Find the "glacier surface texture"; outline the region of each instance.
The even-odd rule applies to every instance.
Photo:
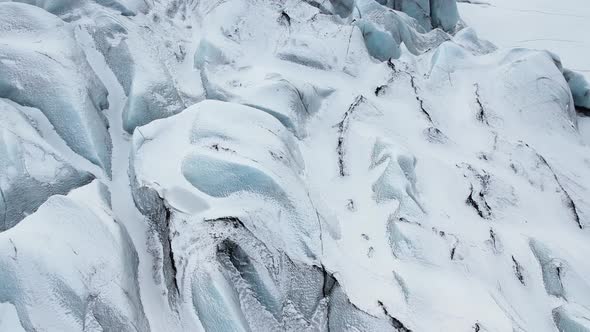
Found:
[[[590,332],[590,77],[570,55],[560,58],[559,50],[548,51],[503,45],[520,27],[502,18],[503,1],[393,0],[0,0],[0,332],[336,331],[366,332]],[[478,36],[481,10],[495,16],[499,46]],[[495,28],[487,25],[486,36],[494,36]]]

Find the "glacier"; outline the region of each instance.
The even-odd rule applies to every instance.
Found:
[[[470,24],[478,9],[496,13],[502,3],[459,3],[453,0],[78,0],[0,1],[0,331],[382,331],[567,332],[590,331],[590,238],[590,142],[588,118],[590,84],[586,75],[557,51],[499,45],[478,36],[479,24]]]

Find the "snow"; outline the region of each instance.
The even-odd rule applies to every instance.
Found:
[[[460,3],[460,9],[466,22],[477,30],[481,37],[491,40],[502,48],[519,47],[548,50],[559,57],[564,67],[564,75],[570,85],[576,106],[586,108],[590,105],[589,93],[590,68],[585,54],[590,41],[590,37],[584,32],[590,28],[587,17],[590,17],[590,7],[585,1],[577,0],[566,0],[557,2],[546,0],[539,1],[523,0],[516,1],[492,0],[479,3]],[[586,118],[579,117],[581,135],[588,137]]]
[[[483,39],[490,40],[501,48],[524,47],[534,49],[546,49],[560,56],[565,67],[584,73],[589,78],[590,68],[586,55],[590,40],[586,31],[590,30],[590,23],[588,19],[590,15],[590,7],[586,0],[564,0],[560,1],[544,0],[488,0],[473,4],[462,2],[458,4],[461,16],[469,26],[473,27]]]
[[[352,1],[126,1],[34,2],[39,7],[1,2],[0,38],[1,106],[0,132],[7,163],[0,163],[1,189],[30,190],[15,200],[23,204],[22,220],[0,233],[0,329],[63,331],[94,330],[139,331],[527,331],[588,330],[590,299],[590,267],[586,258],[590,220],[590,123],[582,108],[586,87],[571,54],[523,48],[528,42],[506,45],[507,41],[538,26],[536,21],[515,22],[529,16],[563,20],[566,13],[553,2],[466,4],[447,0]],[[29,178],[51,189],[41,197],[24,182]],[[41,51],[56,59],[61,65],[36,53]],[[498,24],[498,15],[505,14],[506,24]]]
[[[7,303],[0,303],[0,330],[7,331],[21,332],[25,332],[25,330],[22,326],[19,321],[18,315],[15,309],[11,304]]]

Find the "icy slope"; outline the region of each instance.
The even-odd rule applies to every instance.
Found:
[[[522,49],[498,49],[460,19],[454,0],[367,0],[89,1],[0,1],[0,91],[4,91],[1,141],[10,158],[0,159],[4,214],[11,217],[0,233],[0,329],[8,331],[336,331],[590,331],[590,236],[590,149],[580,129],[586,81],[551,52]],[[23,65],[29,62],[48,69],[45,77]],[[52,50],[53,63],[38,55],[41,50]],[[49,39],[34,39],[41,30]]]

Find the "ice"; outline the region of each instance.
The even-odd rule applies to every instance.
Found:
[[[531,249],[538,260],[543,274],[543,281],[548,294],[565,299],[570,302],[579,304],[583,306],[588,306],[590,302],[586,297],[579,295],[590,291],[590,285],[582,271],[586,271],[588,267],[586,264],[572,264],[575,260],[581,258],[570,254],[566,251],[562,249],[551,249],[548,245],[534,239],[530,243]]]
[[[222,327],[233,330],[289,330],[296,329],[311,330],[333,328],[339,330],[345,326],[352,328],[370,328],[374,326],[389,326],[385,320],[370,317],[367,323],[354,320],[346,323],[347,317],[369,317],[351,304],[333,278],[318,268],[298,263],[276,249],[263,243],[241,223],[241,219],[231,218],[196,221],[192,227],[198,227],[199,241],[191,245],[191,251],[201,253],[198,258],[191,259],[186,268],[195,271],[186,275],[191,277],[193,304],[205,329],[217,329]],[[210,255],[217,261],[214,265],[202,262]],[[213,239],[217,246],[210,244]]]
[[[440,28],[446,31],[453,32],[460,20],[459,15],[455,1],[449,0],[383,0],[377,2],[395,10],[403,12],[416,20],[424,31],[428,31],[434,28]]]
[[[332,55],[330,49],[323,43],[320,40],[303,35],[290,38],[288,42],[277,55],[280,59],[296,63],[305,66],[325,70],[330,70],[336,66],[337,62],[337,58]]]
[[[391,54],[393,58],[399,58],[401,54],[400,48],[402,43],[414,54],[420,54],[434,48],[444,41],[450,39],[448,35],[440,29],[430,30],[426,30],[413,19],[403,12],[389,10],[384,6],[372,0],[359,0],[357,4],[360,14],[360,20],[366,46],[371,54],[381,60],[386,56]],[[394,45],[388,45],[391,41],[393,37]],[[390,36],[383,35],[388,33]]]
[[[563,298],[565,296],[560,274],[564,266],[564,262],[560,261],[558,258],[552,257],[547,248],[541,243],[533,241],[531,243],[531,247],[538,259],[543,273],[543,281],[548,294]]]
[[[281,203],[288,204],[285,193],[275,181],[271,177],[255,167],[216,159],[206,156],[193,155],[186,158],[183,164],[183,173],[189,182],[202,192],[214,197],[227,197],[234,193],[242,191],[246,191],[260,194],[264,196],[269,196]]]
[[[364,41],[370,55],[382,61],[385,61],[391,58],[399,58],[401,54],[401,49],[400,49],[397,41],[393,39],[392,35],[388,32],[381,30],[373,24],[365,20],[359,20],[358,24],[363,34]]]
[[[566,69],[564,71],[564,76],[567,81],[573,97],[575,105],[583,108],[590,109],[590,84],[582,74]]]
[[[457,2],[453,0],[430,0],[430,13],[432,22],[432,26],[436,28],[440,28],[446,31],[451,31],[455,30],[458,23],[460,19],[457,7]]]
[[[153,33],[146,31],[137,24],[121,24],[117,18],[106,13],[97,18],[98,22],[83,26],[92,36],[98,50],[104,57],[106,62],[117,78],[128,98],[123,113],[123,128],[131,134],[135,128],[155,120],[176,114],[188,106],[200,99],[203,92],[198,81],[199,76],[197,72],[184,69],[184,63],[190,64],[186,55],[186,46],[180,43],[174,47],[161,47],[159,43],[153,43]],[[172,33],[180,34],[185,33],[174,25],[170,26],[162,24],[161,30],[170,30],[165,34]]]
[[[39,330],[44,329],[66,331],[82,330],[86,328],[126,331],[145,331],[150,330],[143,312],[137,284],[137,271],[138,257],[124,228],[112,219],[108,202],[103,185],[96,181],[72,192],[67,196],[54,195],[36,211],[15,227],[0,234],[0,245],[3,249],[0,258],[0,277],[3,286],[0,290],[0,302],[13,304],[24,330]],[[32,240],[37,246],[29,246]]]
[[[550,331],[587,328],[590,287],[590,266],[587,261],[590,196],[585,111],[574,98],[580,84],[568,82],[564,68],[584,69],[561,61],[556,54],[540,50],[498,48],[481,38],[459,18],[454,1],[348,1],[168,0],[140,2],[123,3],[137,14],[128,17],[112,6],[89,1],[75,3],[59,17],[38,15],[73,32],[75,43],[108,91],[108,132],[113,142],[113,180],[70,151],[36,110],[5,101],[28,116],[13,136],[24,141],[26,131],[58,152],[64,164],[92,173],[98,180],[64,196],[53,195],[17,225],[1,233],[0,310],[17,328],[58,331],[80,330],[193,331]],[[25,169],[38,180],[51,181],[59,164],[35,149]],[[50,31],[42,19],[33,20],[2,20],[24,31]],[[56,48],[60,43],[27,43],[30,38],[18,46]],[[9,171],[2,172],[16,189],[24,186]],[[491,12],[502,10],[502,0],[492,0]],[[19,59],[4,57],[2,67],[13,64]],[[526,17],[537,7],[515,10]],[[53,85],[59,85],[64,76],[56,76]]]
[[[415,166],[417,161],[415,157],[402,152],[397,152],[391,143],[378,139],[375,144],[371,158],[371,168],[375,168],[383,166],[384,170],[380,177],[375,182],[372,187],[374,194],[373,198],[379,203],[394,200],[398,201],[400,205],[397,217],[417,221],[423,212],[417,197]]]
[[[307,327],[305,322],[311,322],[322,296],[323,275],[319,268],[298,264],[282,253],[264,249],[264,244],[253,238],[242,238],[237,234],[235,239],[225,239],[219,244],[216,256],[226,279],[232,286],[240,299],[241,306],[249,326],[253,329],[265,330],[278,328],[282,326],[287,329],[299,326],[303,328]],[[262,314],[254,319],[255,313]]]
[[[387,1],[389,5],[389,3],[393,2],[391,7],[395,10],[401,11],[407,14],[418,21],[425,31],[432,30],[431,15],[430,2],[433,1],[425,0],[394,0],[392,1]]]
[[[557,326],[560,331],[564,331],[585,332],[590,331],[590,323],[589,319],[590,315],[587,308],[578,305],[572,304],[564,304],[553,311],[554,320]]]
[[[223,51],[215,45],[212,41],[205,39],[201,39],[195,52],[194,58],[194,62],[195,68],[203,69],[207,65],[217,65],[230,63],[230,60],[224,56]]]
[[[239,301],[231,286],[224,278],[218,270],[214,268],[208,269],[205,265],[203,268],[196,271],[195,278],[200,281],[193,283],[192,295],[193,299],[193,305],[199,317],[202,317],[201,322],[203,329],[208,330],[220,329],[230,331],[248,331],[249,329],[245,318],[239,307]]]
[[[355,0],[330,0],[330,2],[333,7],[333,12],[341,17],[347,17],[353,12],[355,5]]]
[[[327,318],[326,295],[321,289],[327,274],[314,266],[320,252],[317,240],[311,240],[324,222],[318,218],[307,193],[300,189],[300,176],[303,170],[293,134],[273,117],[261,110],[230,103],[209,101],[199,103],[178,115],[137,129],[133,173],[139,186],[145,185],[156,189],[173,214],[166,220],[169,234],[180,234],[171,239],[171,251],[176,264],[178,290],[185,302],[190,299],[201,324],[207,329],[223,326],[233,330],[265,330],[302,328],[309,329]],[[208,203],[202,210],[186,215],[175,199],[167,194],[182,186]],[[181,145],[164,159],[170,163],[155,167],[151,150],[174,141]],[[186,187],[186,180],[176,176],[161,177],[163,167],[178,170],[167,174],[182,174],[194,188]],[[136,203],[142,206],[145,215],[153,215],[145,200],[136,198]],[[171,131],[167,126],[177,123],[179,116],[184,126]],[[340,309],[342,316],[356,309],[350,305]],[[195,234],[199,239],[183,236]],[[157,203],[152,205],[151,210],[157,209]],[[234,206],[229,210],[222,206]]]
[[[14,226],[28,215],[33,213],[46,199],[55,194],[66,194],[72,189],[87,184],[93,179],[93,175],[84,171],[79,171],[65,161],[63,157],[41,137],[29,119],[19,110],[20,106],[14,104],[0,98],[0,170],[0,192],[1,196],[0,209],[2,216],[0,227],[0,233]]]
[[[568,131],[576,121],[576,115],[574,105],[568,84],[558,68],[554,63],[550,54],[546,52],[539,52],[517,49],[506,54],[502,64],[505,71],[500,76],[507,81],[507,89],[514,88],[527,92],[513,99],[511,103],[518,106],[523,112],[523,116],[536,125]],[[543,68],[544,73],[540,74],[539,68]]]
[[[329,88],[320,89],[306,82],[295,81],[291,81],[277,74],[270,73],[265,76],[263,80],[258,80],[253,77],[245,83],[243,88],[234,88],[231,95],[226,92],[229,87],[225,89],[218,88],[225,100],[239,103],[256,108],[273,116],[298,137],[302,138],[306,136],[305,125],[308,120],[317,113],[321,107],[323,100],[331,94],[332,90]]]
[[[498,48],[493,44],[486,40],[480,39],[477,34],[476,30],[471,27],[465,27],[454,35],[453,42],[454,42],[460,45],[465,49],[471,51],[472,53],[482,55],[490,53],[496,50]]]
[[[430,76],[436,76],[440,75],[443,76],[448,75],[448,73],[456,70],[457,66],[461,66],[464,61],[472,55],[463,47],[453,41],[449,41],[441,44],[432,55],[431,61]]]
[[[110,152],[111,142],[108,134],[106,120],[100,111],[108,107],[107,91],[88,64],[83,52],[75,41],[72,28],[56,17],[39,8],[19,3],[0,3],[0,70],[3,74],[0,80],[0,97],[6,98],[23,105],[38,108],[44,113],[60,136],[66,141],[70,148],[92,162],[102,167],[108,174],[110,171]]]
[[[25,3],[43,8],[47,11],[56,15],[63,15],[67,17],[73,11],[89,3],[93,3],[94,2],[100,5],[111,8],[126,16],[131,16],[136,15],[139,11],[143,11],[147,9],[147,5],[145,2],[136,0],[84,0],[80,1],[76,0],[2,0],[1,2],[12,1]]]

